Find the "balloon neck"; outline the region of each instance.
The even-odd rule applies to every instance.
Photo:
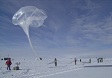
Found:
[[[28,37],[29,39],[29,25],[25,25],[27,26],[21,26],[25,33]]]

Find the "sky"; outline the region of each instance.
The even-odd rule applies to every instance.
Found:
[[[47,20],[46,18],[42,26],[38,27],[34,27],[30,26],[29,33],[30,31],[30,37],[35,51],[38,55],[39,56],[61,56],[89,56],[108,56],[108,57],[112,56],[112,6],[112,1],[110,0],[6,0],[0,0],[0,56],[24,56],[29,56],[27,57],[34,56],[27,37],[22,28],[18,25],[14,25],[12,22],[12,18],[15,13],[21,8],[27,6],[34,6],[40,9],[44,10],[47,15]]]

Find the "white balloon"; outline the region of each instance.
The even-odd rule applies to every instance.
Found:
[[[27,35],[29,34],[29,26],[39,27],[43,25],[44,21],[47,17],[46,13],[44,11],[33,6],[27,6],[20,8],[14,15],[12,19],[12,21],[14,25],[18,25],[21,26]]]
[[[38,27],[42,26],[44,22],[44,21],[47,17],[46,13],[44,11],[33,6],[27,6],[20,8],[14,15],[12,19],[12,21],[14,25],[18,25],[22,27],[27,36],[29,40],[30,45],[33,51],[36,53],[33,48],[29,35],[29,26]]]

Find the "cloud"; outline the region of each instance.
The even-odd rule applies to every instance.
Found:
[[[91,3],[90,0],[89,1],[88,3],[88,0],[87,1],[87,3],[84,8],[81,9],[85,10],[88,9],[88,12],[85,14],[80,15],[80,17],[75,18],[73,22],[73,26],[72,24],[70,31],[71,29],[70,33],[76,37],[78,37],[76,38],[80,41],[85,39],[86,40],[90,40],[96,42],[107,44],[112,44],[112,30],[111,32],[112,26],[111,27],[112,23],[112,16],[110,11],[110,14],[105,16],[106,17],[101,17],[99,14],[95,13],[97,8],[98,9],[100,8],[96,6],[98,4],[93,4],[91,0]],[[100,9],[99,12],[101,15]],[[94,8],[95,5],[95,10]],[[102,7],[104,6],[99,6]],[[92,12],[91,10],[92,8]],[[91,4],[93,5],[90,5]],[[78,11],[77,12],[78,14]]]
[[[40,34],[38,33],[37,32],[37,36],[39,35],[44,37],[43,42],[42,41],[41,37],[37,37],[41,39],[38,41],[36,41],[44,44],[46,43],[46,46],[56,46],[54,47],[59,46],[67,47],[70,46],[68,47],[75,46],[73,47],[80,46],[84,47],[83,45],[87,46],[91,45],[91,44],[95,46],[96,43],[96,45],[99,44],[97,45],[103,44],[107,44],[107,45],[112,43],[111,28],[112,30],[111,23],[111,12],[110,15],[107,15],[103,17],[102,18],[100,14],[102,13],[101,8],[105,6],[98,5],[100,4],[94,2],[91,0],[85,0],[84,3],[84,5],[80,5],[83,4],[79,1],[74,1],[75,6],[78,6],[74,8],[75,12],[72,13],[76,13],[79,15],[76,18],[75,16],[77,15],[73,15],[74,19],[72,20],[72,24],[71,24],[67,21],[60,21],[62,20],[64,20],[60,18],[59,20],[59,15],[51,17],[54,19],[48,19],[50,20],[46,22],[50,22],[49,23],[45,29],[46,30],[42,30]],[[65,27],[66,23],[67,22],[68,22],[68,28],[66,25]],[[77,13],[81,13],[82,14],[79,14]],[[77,10],[80,9],[80,11]]]

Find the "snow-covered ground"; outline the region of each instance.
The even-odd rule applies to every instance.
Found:
[[[6,70],[6,68],[5,61],[1,60],[0,61],[0,78],[112,78],[112,59],[109,59],[105,58],[103,62],[104,63],[97,63],[97,59],[96,58],[92,58],[91,61],[91,63],[87,63],[89,62],[89,58],[83,59],[82,58],[82,62],[78,62],[80,61],[78,59],[77,65],[74,65],[74,59],[70,58],[64,58],[58,59],[58,65],[56,68],[53,63],[51,65],[50,63],[54,60],[52,59],[44,59],[40,61],[41,60],[37,60],[32,58],[21,58],[17,59],[17,58],[13,60],[12,59],[12,63],[11,68],[12,70]],[[13,67],[17,65],[14,63],[19,62],[20,62],[20,66],[19,64],[20,70],[13,70],[13,68]]]

